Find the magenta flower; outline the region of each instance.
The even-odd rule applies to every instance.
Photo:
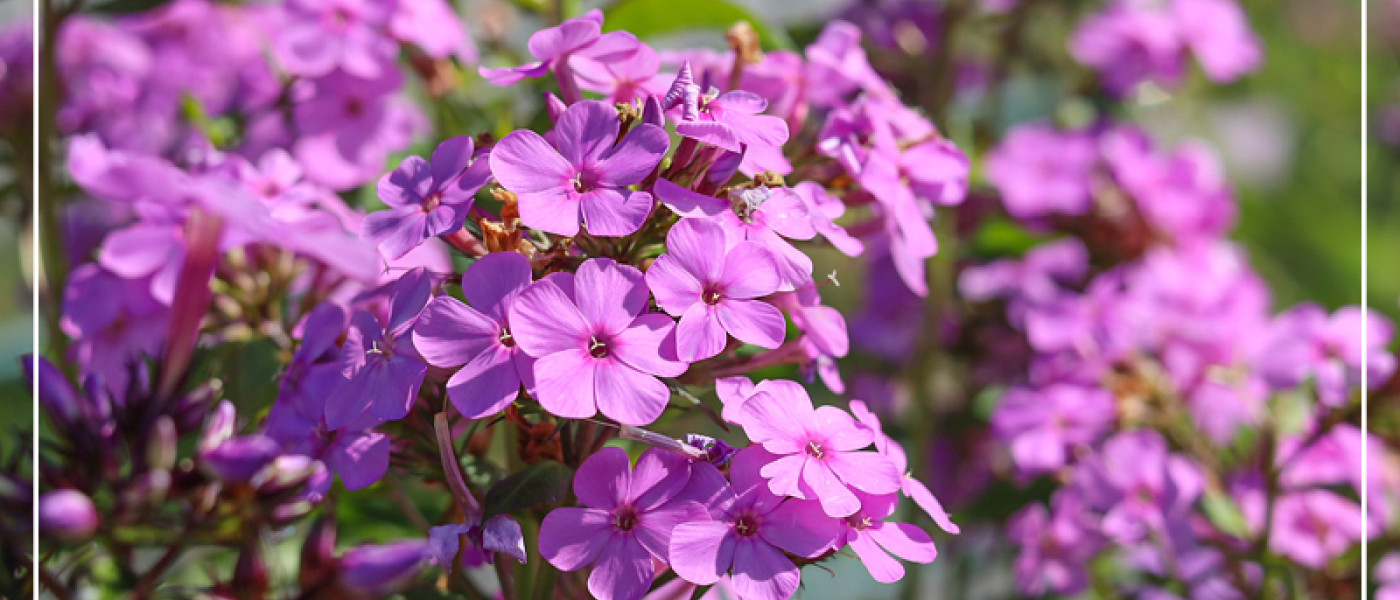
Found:
[[[310,77],[326,75],[338,67],[353,75],[369,78],[377,77],[394,56],[395,44],[384,33],[393,6],[376,0],[289,0],[287,4],[288,17],[284,26],[276,32],[274,46],[277,56],[289,71],[296,75]]]
[[[677,524],[694,521],[705,516],[705,509],[694,501],[679,496],[690,478],[691,466],[684,457],[653,448],[640,456],[634,469],[625,450],[615,447],[607,447],[585,461],[574,476],[574,490],[582,507],[561,507],[548,514],[541,524],[539,542],[541,556],[562,571],[574,571],[596,562],[588,581],[589,593],[600,600],[636,600],[642,598],[651,586],[655,571],[653,560],[665,562],[670,554],[671,533]]]
[[[1332,559],[1344,553],[1356,543],[1379,535],[1381,528],[1374,518],[1369,521],[1370,531],[1363,531],[1361,526],[1362,518],[1360,506],[1355,502],[1326,489],[1315,489],[1287,494],[1276,500],[1269,542],[1271,550],[1311,569],[1322,569]],[[1256,522],[1263,522],[1262,515],[1252,515]]]
[[[672,228],[667,237],[668,252],[658,257],[646,274],[646,279],[660,306],[668,313],[680,318],[676,331],[677,353],[680,359],[693,362],[715,356],[725,348],[728,333],[741,341],[772,349],[781,345],[785,332],[785,322],[781,311],[771,304],[755,299],[774,293],[781,284],[774,257],[756,242],[741,242],[726,251],[723,230],[715,222],[699,219],[683,219]]]
[[[1112,394],[1101,388],[1059,383],[1037,390],[1014,388],[1006,392],[993,417],[992,424],[998,436],[1010,442],[1010,450],[1018,467],[1029,474],[1054,471],[1067,465],[1075,447],[1092,443],[1108,430],[1114,419],[1116,410]]]
[[[1250,29],[1243,8],[1233,0],[1174,0],[1172,7],[1182,37],[1200,64],[1205,75],[1213,82],[1222,83],[1230,82],[1258,68],[1264,59],[1260,41]]]
[[[532,34],[528,42],[528,48],[537,61],[511,68],[478,68],[479,74],[495,85],[504,86],[511,85],[522,79],[540,77],[554,69],[568,68],[568,59],[575,54],[600,60],[613,60],[626,58],[640,46],[634,35],[626,32],[601,33],[604,18],[602,11],[595,9],[579,17],[567,20],[557,26],[543,29]],[[566,91],[566,97],[573,94]]]
[[[1081,215],[1091,208],[1091,177],[1098,160],[1098,152],[1092,136],[1078,131],[1059,131],[1047,124],[1033,123],[1014,127],[989,156],[987,162],[987,178],[1001,193],[1001,202],[1009,214],[1018,219],[1033,219],[1056,214]]]
[[[571,237],[579,232],[580,220],[592,235],[621,236],[637,231],[651,212],[653,201],[650,193],[630,190],[628,186],[639,183],[656,168],[670,144],[665,129],[646,123],[636,125],[615,145],[621,127],[615,107],[600,101],[584,101],[571,106],[560,115],[550,143],[534,131],[518,130],[500,140],[490,155],[491,169],[502,186],[518,195],[521,221],[530,228]]]
[[[859,510],[844,520],[845,530],[838,545],[849,545],[875,580],[884,583],[895,583],[904,577],[905,570],[902,564],[890,555],[926,565],[937,558],[937,549],[928,533],[910,524],[883,521],[893,514],[898,502],[898,496],[891,494],[877,495],[859,494],[861,505]]]
[[[827,516],[814,500],[784,499],[769,492],[759,471],[761,466],[775,458],[760,448],[750,446],[733,456],[729,473],[732,485],[709,463],[693,463],[691,481],[683,496],[697,499],[709,509],[709,517],[677,525],[671,534],[669,554],[672,568],[680,578],[699,585],[715,584],[728,572],[734,593],[746,600],[786,600],[795,593],[801,578],[800,570],[783,552],[806,558],[815,558],[834,548],[840,534],[841,521]]]
[[[1104,546],[1104,539],[1096,533],[1097,524],[1078,495],[1061,490],[1052,497],[1050,511],[1040,504],[1032,504],[1011,517],[1007,535],[1022,548],[1015,562],[1016,582],[1022,593],[1038,597],[1048,593],[1074,595],[1087,588],[1089,580],[1088,563]]]
[[[665,408],[671,392],[656,376],[673,377],[684,373],[688,365],[674,357],[674,322],[664,315],[646,312],[648,297],[642,272],[609,259],[590,259],[578,268],[571,293],[549,278],[536,282],[521,292],[509,310],[509,320],[514,337],[525,353],[537,359],[534,369],[537,397],[542,407],[554,415],[567,418],[587,418],[599,411],[625,425],[642,426],[652,423]]]
[[[414,345],[429,363],[441,367],[460,367],[448,382],[447,392],[454,405],[466,418],[480,418],[496,414],[516,399],[522,383],[528,388],[534,388],[533,367],[535,361],[517,346],[509,325],[509,310],[518,296],[533,281],[529,259],[516,252],[498,252],[482,257],[466,269],[462,278],[462,290],[470,305],[446,295],[435,298],[419,318],[413,332]]]
[[[769,489],[775,494],[803,499],[818,499],[826,513],[833,517],[847,517],[860,509],[860,502],[851,488],[871,494],[885,494],[900,491],[902,478],[895,465],[887,458],[874,451],[861,451],[874,442],[874,434],[869,428],[858,424],[851,415],[832,406],[815,407],[801,386],[783,386],[756,392],[741,404],[742,426],[750,439],[779,457],[762,467],[761,474],[768,479]]]
[[[663,100],[663,108],[669,110],[680,107],[680,118],[676,125],[676,134],[735,152],[741,152],[744,146],[777,147],[786,143],[789,136],[787,123],[777,116],[759,114],[767,109],[768,101],[762,97],[749,91],[734,90],[720,94],[717,90],[703,91],[694,80],[688,61],[682,67]]]
[[[1342,307],[1329,316],[1320,305],[1302,304],[1276,316],[1272,331],[1271,340],[1259,354],[1258,365],[1267,382],[1276,389],[1292,389],[1311,377],[1320,401],[1329,406],[1344,406],[1351,391],[1359,387],[1363,370],[1368,374],[1368,382],[1373,388],[1382,385],[1396,369],[1396,359],[1386,349],[1393,335],[1393,324],[1375,311],[1363,311],[1356,306]],[[1365,347],[1361,342],[1363,330],[1367,332]]]
[[[742,241],[751,241],[762,245],[780,259],[778,265],[784,290],[795,289],[811,282],[813,265],[811,258],[784,239],[810,240],[817,232],[798,195],[785,187],[773,191],[765,186],[731,193],[733,210],[720,211],[717,219],[725,231],[727,243],[732,245]]]
[[[461,228],[474,201],[474,194],[490,180],[489,161],[473,160],[473,140],[462,135],[440,143],[433,153],[431,163],[417,156],[409,156],[393,171],[383,176],[378,182],[378,197],[391,208],[369,214],[363,224],[364,235],[377,243],[381,251],[389,258],[399,259],[427,239],[452,233]]]
[[[361,310],[352,316],[342,352],[341,371],[346,380],[334,401],[325,403],[326,425],[332,430],[356,423],[367,408],[378,419],[393,420],[404,417],[412,407],[428,367],[414,348],[408,335],[418,315],[426,304],[432,289],[431,275],[420,267],[404,275],[394,286],[390,300],[388,324],[383,327],[373,313]]]
[[[915,478],[909,470],[908,458],[903,448],[894,440],[884,433],[878,417],[860,400],[850,400],[850,409],[859,422],[872,430],[875,436],[874,444],[877,451],[891,461],[902,475],[900,491],[912,500],[944,531],[954,534],[960,533],[960,527],[953,523],[941,503],[932,493],[924,483]]]
[[[660,59],[656,51],[640,43],[633,54],[621,59],[603,61],[581,56],[570,62],[579,78],[581,88],[607,96],[608,102],[631,104],[634,100],[663,95],[667,87],[667,80],[659,75]]]

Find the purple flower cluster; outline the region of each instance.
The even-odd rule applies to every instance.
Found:
[[[1169,87],[1177,85],[1184,77],[1187,54],[1195,57],[1206,77],[1215,83],[1228,83],[1258,68],[1263,59],[1262,44],[1250,29],[1243,10],[1234,0],[1110,0],[1106,9],[1083,20],[1069,41],[1070,52],[1079,62],[1099,72],[1105,90],[1114,95],[1126,94],[1142,82],[1150,81]]]
[[[934,55],[957,20],[933,7],[894,1],[881,16],[828,23],[804,49],[762,51],[756,28],[740,23],[727,32],[728,49],[653,49],[632,33],[608,30],[598,9],[532,32],[515,66],[502,51],[482,61],[447,0],[303,0],[242,4],[180,0],[111,20],[74,14],[58,26],[56,123],[71,188],[58,220],[70,269],[52,272],[61,344],[37,368],[51,440],[38,473],[42,537],[63,552],[99,539],[136,597],[151,597],[186,542],[236,549],[232,577],[209,586],[213,597],[263,598],[284,587],[305,598],[380,598],[400,591],[489,595],[476,585],[493,576],[503,597],[637,599],[710,594],[747,600],[781,600],[799,593],[805,568],[852,555],[876,582],[893,583],[939,556],[930,526],[959,535],[949,511],[985,493],[1023,489],[995,532],[1018,547],[1011,560],[1018,590],[1029,595],[1075,595],[1093,587],[1126,597],[1239,600],[1281,592],[1272,570],[1348,568],[1354,548],[1399,523],[1400,461],[1382,439],[1353,426],[1363,402],[1396,373],[1391,324],[1376,313],[1303,304],[1273,315],[1267,286],[1227,236],[1238,212],[1220,163],[1197,141],[1166,148],[1141,129],[1100,114],[1086,127],[1023,122],[983,149],[988,123],[945,119],[968,93],[1002,93],[999,68],[939,57],[939,85],[915,97],[880,54]],[[1108,103],[1146,83],[1177,85],[1193,55],[1211,81],[1228,82],[1258,67],[1262,52],[1233,0],[1111,0],[1072,36],[1070,54],[1097,72]],[[338,549],[336,518],[389,496],[411,530],[399,537]],[[296,581],[271,581],[264,546],[290,526],[306,527]],[[1030,5],[988,0],[976,20],[1018,23]],[[481,14],[492,51],[508,45],[501,16]],[[840,294],[830,264],[855,265],[856,293]],[[148,545],[172,548],[154,567],[130,559]],[[1400,584],[1393,555],[1377,571],[1388,593]],[[1357,526],[1365,487],[1372,528]],[[961,554],[1003,544],[944,545]],[[477,130],[499,108],[498,132]]]
[[[218,403],[199,434],[193,456],[151,472],[176,475],[178,497],[253,498],[255,508],[237,514],[249,531],[302,519],[335,495],[371,488],[395,466],[440,473],[454,508],[422,537],[335,552],[333,524],[319,524],[304,548],[303,586],[318,582],[370,597],[408,586],[424,566],[481,566],[502,554],[527,561],[520,508],[501,510],[477,485],[511,486],[511,473],[464,477],[462,458],[481,467],[487,459],[454,439],[478,428],[519,427],[525,463],[551,461],[571,470],[576,504],[548,512],[530,545],[561,572],[592,566],[586,589],[597,598],[636,599],[648,594],[660,564],[694,585],[724,583],[741,598],[781,600],[797,592],[801,569],[850,546],[878,582],[901,580],[904,560],[929,564],[938,554],[922,527],[894,520],[900,494],[910,497],[943,530],[958,531],[930,490],[911,475],[909,458],[864,405],[816,407],[801,384],[777,377],[753,383],[747,374],[786,365],[844,391],[836,360],[850,352],[846,320],[823,301],[809,248],[826,244],[851,257],[872,249],[898,266],[905,295],[928,293],[923,262],[938,250],[929,221],[936,206],[958,205],[966,194],[969,160],[867,65],[855,27],[834,22],[807,51],[755,55],[752,29],[737,29],[730,53],[659,53],[625,32],[604,33],[597,11],[533,34],[530,65],[479,71],[491,83],[511,86],[552,72],[561,94],[546,97],[552,130],[445,139],[427,157],[408,156],[373,189],[386,208],[363,214],[336,194],[372,180],[418,133],[398,58],[473,61],[459,24],[436,3],[302,0],[244,7],[183,0],[149,13],[110,21],[76,17],[60,30],[61,73],[73,93],[59,108],[69,171],[83,196],[65,218],[101,238],[95,247],[74,246],[61,323],[88,396],[123,400],[86,407],[69,388],[51,394],[72,449],[114,443],[107,432],[84,428],[115,410],[151,409],[128,421],[184,419],[117,439],[128,446],[180,439],[208,394],[170,405],[213,354],[234,343],[268,343],[278,351],[277,389],[265,413]],[[105,471],[94,480],[54,475],[57,539],[82,540],[107,524],[82,512],[78,499],[131,487]],[[692,433],[682,440],[640,428],[668,422],[667,412],[714,412],[695,396],[714,384],[741,444]],[[232,589],[241,591],[264,567],[257,544],[243,543]],[[603,445],[612,437],[652,447],[633,463],[623,449]],[[794,166],[784,147],[800,137],[807,159]],[[848,228],[836,223],[850,208],[865,220]],[[457,276],[447,247],[469,262]]]
[[[1200,146],[1186,145],[1168,153],[1157,149],[1144,133],[1120,125],[1064,132],[1039,123],[1017,126],[990,156],[988,174],[1005,213],[1037,233],[1056,235],[1018,257],[965,266],[958,281],[963,298],[999,306],[1004,319],[984,327],[1024,348],[1024,369],[992,376],[989,383],[1008,386],[992,416],[993,431],[1008,445],[1018,480],[1050,475],[1062,483],[1048,507],[1032,505],[1015,517],[1009,532],[1024,549],[1017,560],[1018,583],[1025,594],[1075,594],[1089,586],[1088,563],[1112,546],[1133,569],[1179,582],[1195,597],[1243,598],[1259,590],[1261,565],[1228,549],[1266,540],[1270,550],[1306,568],[1321,568],[1391,522],[1388,509],[1374,514],[1373,531],[1362,532],[1357,496],[1365,479],[1384,480],[1395,458],[1369,434],[1337,421],[1369,391],[1358,388],[1365,371],[1374,390],[1392,376],[1396,359],[1386,351],[1393,329],[1383,317],[1348,306],[1330,315],[1316,305],[1302,305],[1270,317],[1268,291],[1238,248],[1221,239],[1232,221],[1235,208],[1214,160]],[[1252,458],[1225,463],[1220,453],[1264,429],[1279,436],[1250,442]],[[1376,461],[1366,471],[1343,455],[1371,443]],[[1394,491],[1377,482],[1374,502],[1384,506]],[[1142,598],[1167,593],[1139,583],[1129,587]],[[1278,413],[1294,413],[1298,422],[1280,428]]]

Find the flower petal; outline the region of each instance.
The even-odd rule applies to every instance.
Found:
[[[433,299],[419,316],[413,327],[413,344],[423,358],[432,365],[442,367],[452,367],[468,363],[493,343],[498,333],[498,326],[493,320],[454,298],[444,295]]]
[[[528,258],[516,252],[495,252],[482,257],[466,268],[462,277],[462,291],[468,302],[479,311],[500,322],[504,322],[506,318],[507,301],[528,286],[532,280],[531,266]]]
[[[645,512],[638,521],[637,525],[633,532],[636,538],[656,559],[669,563],[670,552],[669,547],[673,531],[680,524],[709,519],[709,514],[702,505],[692,501],[678,501],[663,505],[659,508]]]
[[[860,508],[860,501],[855,495],[832,471],[825,460],[807,460],[802,470],[802,483],[809,486],[827,514],[833,517],[845,517],[856,513]]]
[[[595,168],[599,184],[611,187],[623,187],[640,182],[650,174],[660,162],[669,147],[669,138],[664,128],[649,124],[643,123],[635,126],[618,144],[607,151]]]
[[[528,227],[549,233],[566,236],[578,235],[580,219],[580,196],[570,191],[547,191],[536,193],[522,193],[517,196],[521,222]]]
[[[523,290],[509,309],[509,318],[514,338],[519,346],[528,354],[537,357],[565,350],[579,350],[583,348],[592,332],[589,324],[574,303],[553,281],[541,280]]]
[[[837,544],[844,525],[844,521],[826,515],[818,501],[789,499],[764,516],[759,532],[760,536],[771,544],[799,556],[814,558],[823,554]]]
[[[648,313],[637,317],[626,329],[612,338],[610,348],[611,352],[623,362],[643,372],[664,377],[675,377],[685,373],[689,365],[677,357],[675,351],[675,322],[665,315],[657,313]]]
[[[594,392],[594,359],[584,349],[571,349],[547,355],[536,360],[534,367],[535,386],[537,391],[537,398],[543,408],[555,416],[567,418],[591,418],[597,411]]]
[[[726,253],[723,229],[712,220],[700,218],[687,218],[676,223],[667,235],[667,253],[671,255],[703,285],[720,282],[722,273],[725,267]]]
[[[397,168],[381,177],[377,185],[378,198],[391,207],[406,207],[419,205],[432,188],[432,176],[428,162],[418,156],[407,156]]]
[[[498,414],[517,398],[521,383],[513,357],[518,352],[494,343],[468,362],[450,378],[447,384],[448,395],[453,404],[465,418],[476,419]]]
[[[460,175],[469,166],[474,150],[474,144],[472,138],[468,136],[457,136],[444,141],[437,146],[432,155],[430,165],[433,183],[440,188]]]
[[[777,291],[782,283],[777,264],[780,259],[763,246],[753,242],[740,242],[730,249],[724,258],[722,270],[717,280],[722,287],[725,296],[731,298],[755,298],[768,295]],[[715,231],[721,230],[716,223]]]
[[[679,577],[698,585],[709,585],[718,581],[730,568],[734,561],[735,540],[728,523],[716,521],[696,521],[678,525],[671,533],[669,551],[671,567]]]
[[[654,377],[616,359],[597,360],[594,372],[594,385],[598,408],[603,414],[625,425],[642,426],[652,423],[660,416],[668,403],[670,392],[666,385]]]
[[[702,286],[698,280],[682,266],[680,261],[670,252],[660,255],[647,270],[645,276],[648,286],[662,309],[674,316],[680,316],[693,306],[701,301]]]
[[[658,179],[653,186],[652,190],[656,198],[678,215],[688,218],[694,218],[715,217],[732,209],[728,200],[698,193],[682,187],[666,179]]]
[[[626,451],[614,446],[607,446],[584,461],[580,466],[573,479],[573,488],[580,503],[591,508],[610,510],[616,507],[627,498],[631,483],[631,461]]]
[[[781,345],[786,333],[786,322],[781,311],[772,305],[759,300],[726,299],[717,306],[716,316],[727,331],[739,340],[765,348],[774,349]]]
[[[956,534],[960,533],[960,527],[953,523],[948,514],[941,504],[924,484],[911,476],[905,474],[902,486],[903,493],[910,498],[923,510],[929,515],[940,528],[949,533]]]
[[[617,139],[620,128],[620,120],[616,110],[610,103],[594,100],[585,100],[572,105],[559,116],[552,138],[560,153],[577,171],[598,163]]]
[[[331,467],[341,478],[346,488],[352,490],[364,488],[379,480],[386,472],[389,464],[390,450],[389,438],[386,434],[370,431],[352,433],[343,431],[338,437],[328,459]]]
[[[591,327],[590,334],[597,332],[607,335],[614,335],[626,329],[639,314],[647,307],[648,293],[642,273],[633,267],[617,263],[611,259],[600,258],[587,260],[578,269],[574,277],[575,297],[579,311]]]
[[[493,148],[489,156],[491,171],[503,187],[518,194],[532,194],[548,192],[558,193],[567,189],[566,185],[574,176],[574,169],[564,157],[539,134],[528,130],[518,130],[501,139]]]
[[[929,534],[923,530],[910,524],[904,523],[881,522],[867,529],[867,533],[884,548],[894,555],[909,561],[924,564],[932,563],[937,558],[937,550]]]
[[[732,587],[738,596],[747,600],[787,600],[795,593],[800,581],[800,571],[790,560],[774,547],[764,542],[749,538],[737,541],[734,551],[734,570],[731,580]]]
[[[840,480],[852,487],[871,494],[886,494],[899,491],[902,481],[902,476],[889,459],[874,451],[858,451],[854,452],[828,452],[825,462]]]
[[[601,555],[588,580],[588,588],[593,597],[599,600],[640,600],[648,591],[653,581],[655,570],[650,553],[632,536],[614,535]]]
[[[665,503],[677,495],[688,483],[690,471],[690,462],[683,456],[657,448],[652,448],[641,454],[632,470],[632,479],[627,495],[627,499],[635,502],[639,509],[645,511]]]
[[[608,511],[586,508],[562,507],[551,511],[542,522],[538,540],[540,553],[550,564],[564,571],[574,571],[594,562],[604,549],[611,536],[612,518]]]
[[[653,199],[649,193],[623,189],[597,188],[581,195],[579,201],[583,219],[589,233],[601,236],[625,236],[637,231],[646,220],[653,207]]]
[[[884,583],[895,583],[904,577],[905,570],[902,564],[891,556],[875,542],[867,531],[854,531],[849,540],[849,545],[875,580]]]
[[[715,307],[702,303],[695,303],[682,315],[676,327],[676,350],[678,358],[690,362],[694,362],[718,355],[726,347],[728,336],[716,313]]]

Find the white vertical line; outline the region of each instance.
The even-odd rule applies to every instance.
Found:
[[[31,267],[32,361],[37,361],[39,356],[39,339],[40,300],[39,285],[40,263],[38,213],[38,192],[40,188],[39,162],[41,144],[39,139],[40,89],[41,5],[41,0],[32,0],[32,72],[31,161]],[[40,585],[39,576],[39,472],[38,464],[39,442],[39,417],[38,386],[39,370],[36,363],[31,365],[32,377],[32,411],[31,481],[32,495],[31,522],[31,575],[34,600],[39,598]]]
[[[1369,129],[1368,106],[1368,24],[1369,0],[1362,0],[1361,5],[1361,209],[1361,307],[1364,316],[1368,308],[1368,205],[1368,152],[1367,141]],[[1361,329],[1362,358],[1361,373],[1361,425],[1363,436],[1361,447],[1361,487],[1360,491],[1361,513],[1361,600],[1367,600],[1369,588],[1369,563],[1368,552],[1369,540],[1366,533],[1369,529],[1368,477],[1368,453],[1369,439],[1368,410],[1369,383],[1367,375],[1369,360],[1367,328],[1364,317]]]

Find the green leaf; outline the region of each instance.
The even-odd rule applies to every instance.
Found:
[[[563,500],[568,495],[573,477],[573,470],[558,461],[541,461],[500,481],[486,492],[483,521],[498,514],[515,513],[531,508]]]
[[[767,24],[748,11],[723,0],[694,0],[684,3],[684,10],[670,2],[658,2],[654,0],[621,0],[605,9],[604,31],[626,30],[643,39],[655,36],[695,30],[725,30],[736,22],[747,21],[758,32],[762,46],[770,50],[777,49],[790,50],[795,48],[795,44],[784,30]]]
[[[87,12],[113,15],[128,14],[151,11],[165,4],[171,0],[110,0],[110,1],[98,3],[86,8]]]
[[[1249,536],[1248,525],[1241,509],[1229,496],[1219,491],[1207,490],[1202,499],[1202,508],[1206,516],[1222,531],[1235,537],[1244,538]]]

